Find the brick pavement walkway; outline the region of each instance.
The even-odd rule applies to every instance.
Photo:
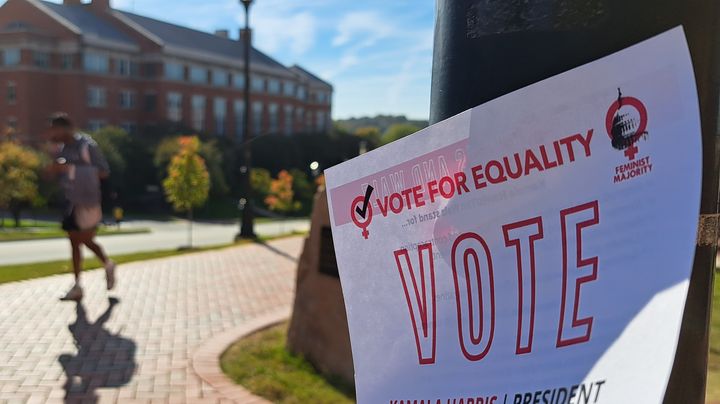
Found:
[[[85,297],[81,305],[57,300],[71,284],[71,275],[64,275],[0,285],[0,403],[59,402],[83,403],[106,402],[218,403],[225,401],[220,394],[194,374],[190,362],[194,350],[203,340],[264,314],[291,305],[295,279],[295,259],[302,248],[302,238],[296,237],[274,241],[267,245],[253,245],[123,265],[119,267],[117,289],[108,294],[104,287],[104,274],[98,270],[83,274]]]

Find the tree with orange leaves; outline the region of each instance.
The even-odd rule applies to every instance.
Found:
[[[294,200],[293,181],[293,177],[287,170],[283,170],[278,173],[278,177],[271,182],[268,196],[266,197],[265,202],[271,210],[279,212],[288,213],[296,211],[301,208],[300,202]]]

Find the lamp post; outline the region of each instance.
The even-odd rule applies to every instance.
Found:
[[[310,163],[309,167],[313,176],[313,178],[317,178],[320,173],[320,164],[316,161],[314,161]]]
[[[249,20],[250,6],[254,0],[240,0],[245,10],[245,20],[244,35],[241,35],[244,42],[244,82],[245,80],[243,129],[244,133],[242,145],[243,155],[243,165],[241,168],[241,180],[243,191],[243,200],[246,202],[243,205],[240,232],[235,238],[252,239],[256,238],[254,230],[254,218],[252,192],[252,187],[250,179],[252,166],[252,146],[251,144],[253,135],[250,130],[250,76],[251,40],[251,31],[249,25]]]

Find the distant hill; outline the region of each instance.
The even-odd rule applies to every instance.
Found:
[[[391,125],[398,124],[409,124],[423,128],[428,127],[428,121],[416,120],[410,120],[403,116],[379,115],[374,117],[367,117],[353,118],[335,121],[336,124],[348,132],[353,133],[359,128],[368,127],[377,127],[380,133],[384,133]]]

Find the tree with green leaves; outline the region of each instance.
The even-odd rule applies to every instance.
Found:
[[[370,143],[374,147],[378,147],[381,143],[381,133],[379,128],[374,126],[366,126],[358,128],[354,133],[356,137],[357,136]]]
[[[190,249],[192,246],[192,235],[193,209],[203,206],[208,198],[210,187],[210,177],[204,159],[199,155],[200,141],[195,135],[178,138],[180,149],[170,162],[168,166],[168,176],[163,182],[163,186],[167,199],[177,212],[186,212],[188,216],[188,242]]]
[[[253,200],[259,207],[263,201],[264,202],[270,192],[271,184],[273,180],[269,170],[262,168],[253,168],[251,171],[250,180],[253,192]]]
[[[419,127],[412,124],[393,124],[388,128],[382,136],[381,141],[382,145],[384,145],[400,139],[416,132],[421,129]]]
[[[109,163],[112,176],[118,180],[118,182],[122,182],[127,166],[124,156],[126,152],[127,146],[130,141],[128,133],[120,127],[108,126],[100,129],[92,133],[92,137],[97,143]]]
[[[20,216],[23,209],[40,203],[38,188],[39,171],[41,164],[40,156],[36,152],[13,141],[1,141],[0,146],[0,209],[10,210],[15,220],[15,226],[20,227]]]
[[[214,141],[205,141],[199,140],[198,155],[203,158],[207,167],[210,176],[211,186],[211,192],[213,196],[223,196],[227,194],[229,189],[223,168],[223,158],[222,153]],[[169,137],[160,142],[156,149],[153,161],[155,166],[158,171],[158,178],[165,178],[167,175],[167,168],[170,161],[179,151],[181,147],[179,143],[181,137]]]
[[[295,168],[288,170],[293,179],[292,186],[294,197],[300,205],[298,211],[304,214],[309,214],[311,211],[312,205],[317,187],[309,178],[307,174],[303,171]]]

